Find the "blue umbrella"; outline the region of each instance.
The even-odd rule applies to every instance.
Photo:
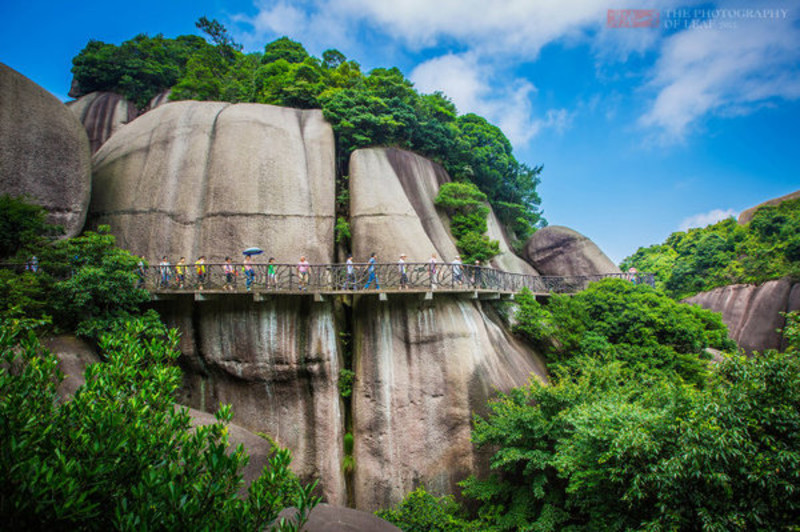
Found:
[[[243,251],[243,255],[251,256],[253,255],[257,255],[263,253],[263,250],[259,248],[255,247],[251,247],[251,248],[246,249]]]

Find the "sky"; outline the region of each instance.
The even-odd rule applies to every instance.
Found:
[[[713,223],[762,202],[800,189],[800,2],[786,0],[697,2],[664,0],[240,0],[142,0],[124,3],[4,0],[0,5],[0,60],[67,102],[71,78],[71,59],[92,39],[118,44],[141,33],[171,37],[199,33],[193,23],[202,16],[219,19],[248,52],[261,51],[266,43],[285,35],[304,44],[313,56],[333,47],[361,64],[363,70],[396,66],[424,93],[441,90],[453,100],[460,113],[476,112],[502,128],[513,145],[516,158],[532,166],[543,165],[539,191],[548,224],[567,226],[592,239],[615,263],[644,246],[660,243],[672,232]]]

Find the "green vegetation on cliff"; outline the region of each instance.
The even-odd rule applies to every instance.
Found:
[[[775,206],[765,206],[758,209],[749,224],[741,225],[731,218],[709,226],[671,234],[663,244],[642,248],[621,263],[622,270],[632,267],[656,274],[657,285],[672,296],[679,299],[721,286],[739,283],[758,283],[785,276],[800,278],[800,200],[790,200]]]
[[[620,280],[605,280],[572,297],[555,296],[543,307],[528,292],[518,295],[515,331],[546,355],[552,379],[546,386],[532,379],[531,384],[500,395],[489,404],[488,414],[475,417],[472,439],[476,446],[489,454],[490,474],[462,482],[465,505],[458,506],[417,489],[393,510],[380,513],[405,530],[557,531],[562,530],[788,530],[800,520],[800,478],[796,475],[800,464],[800,314],[788,315],[785,336],[791,344],[785,353],[769,352],[749,358],[727,355],[714,364],[704,352],[705,347],[733,349],[718,314],[675,302],[661,292]]]
[[[485,193],[501,220],[523,241],[544,221],[539,207],[541,200],[536,190],[542,166],[530,167],[516,160],[510,143],[500,129],[475,114],[459,115],[453,103],[442,93],[420,94],[397,68],[376,68],[365,74],[359,64],[336,50],[326,50],[320,59],[309,55],[301,44],[284,37],[267,44],[262,53],[244,54],[218,22],[201,19],[197,25],[211,37],[213,45],[196,36],[181,36],[175,39],[140,35],[117,46],[92,40],[73,60],[73,71],[79,95],[100,90],[120,92],[143,109],[154,95],[165,89],[172,89],[171,99],[263,103],[306,109],[321,109],[336,134],[338,176],[346,175],[350,154],[359,147],[392,146],[411,150],[441,163],[455,180],[473,182]]]
[[[233,412],[222,406],[213,425],[194,427],[186,409],[174,407],[182,377],[176,363],[179,353],[177,331],[168,331],[154,311],[144,312],[140,304],[150,299],[145,291],[137,288],[137,258],[115,247],[113,237],[104,229],[67,240],[50,241],[37,235],[38,230],[49,232],[42,209],[17,198],[1,197],[0,227],[6,229],[0,274],[0,477],[0,520],[6,528],[24,530],[260,530],[274,522],[282,508],[299,507],[302,520],[317,501],[311,494],[314,485],[303,486],[289,468],[291,457],[287,450],[275,448],[261,476],[252,482],[245,497],[241,497],[242,471],[249,458],[241,446],[229,448],[228,427]],[[53,331],[79,333],[96,341],[104,362],[88,366],[84,383],[67,402],[58,394],[58,386],[65,377],[59,370],[57,357],[43,348],[36,334]],[[34,254],[39,258],[36,268],[18,272],[15,263],[30,261]]]

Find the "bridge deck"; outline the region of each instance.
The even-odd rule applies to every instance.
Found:
[[[653,274],[608,274],[558,277],[517,274],[480,266],[448,263],[431,263],[317,264],[300,267],[296,264],[215,263],[211,264],[166,264],[147,267],[140,271],[141,286],[149,290],[157,300],[192,294],[197,301],[223,296],[249,294],[259,301],[276,294],[299,296],[313,295],[317,300],[325,296],[338,296],[360,294],[378,294],[382,300],[389,296],[413,293],[423,294],[426,299],[432,298],[434,293],[455,294],[474,299],[511,298],[525,287],[538,297],[557,293],[576,293],[586,288],[589,283],[610,277],[622,278],[637,283],[654,284]]]

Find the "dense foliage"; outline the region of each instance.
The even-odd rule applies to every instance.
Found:
[[[465,494],[479,501],[479,518],[490,530],[780,530],[796,525],[800,516],[800,477],[800,361],[797,351],[788,354],[770,353],[752,358],[731,358],[720,364],[703,390],[666,379],[640,380],[616,364],[600,365],[588,358],[580,375],[558,377],[548,387],[537,383],[501,396],[491,404],[491,414],[476,420],[473,438],[478,446],[495,450],[490,463],[495,473],[483,480],[472,478],[465,483]]]
[[[590,285],[588,289],[573,296],[553,295],[546,306],[540,305],[529,291],[525,291],[516,297],[518,308],[514,330],[536,345],[549,361],[578,369],[586,356],[604,362],[620,361],[629,370],[639,375],[656,375],[674,374],[687,381],[699,384],[705,380],[708,355],[704,352],[707,347],[731,351],[735,349],[735,345],[727,336],[727,330],[719,315],[696,306],[681,304],[646,285],[638,285],[621,279],[607,279]]]
[[[674,297],[681,298],[724,285],[739,283],[758,283],[788,275],[800,279],[800,200],[785,201],[777,206],[765,206],[758,209],[749,224],[741,225],[731,218],[706,227],[673,233],[663,244],[642,248],[622,262],[621,268],[635,267],[640,271],[655,272],[658,286]]]
[[[32,236],[27,224],[4,224],[8,229],[5,239],[18,248],[10,252],[18,267],[0,269],[0,317],[22,315],[37,319],[51,319],[56,330],[75,331],[89,338],[97,338],[115,322],[138,314],[141,304],[149,300],[149,294],[138,287],[137,265],[140,259],[115,246],[115,239],[107,226],[101,226],[97,232],[88,231],[79,237],[54,241]],[[47,232],[51,230],[36,214],[41,212],[23,200],[11,198],[3,200],[8,209],[0,215],[0,219],[9,218],[8,213],[25,213],[37,231]],[[21,264],[29,263],[35,255],[38,265],[37,272],[30,269],[21,270]]]
[[[250,485],[246,499],[237,496],[242,484],[241,470],[249,459],[240,445],[230,452],[226,425],[233,416],[229,408],[221,408],[215,424],[193,428],[187,409],[174,407],[175,395],[182,379],[174,363],[179,354],[177,333],[138,319],[130,319],[102,338],[99,345],[106,361],[87,368],[86,382],[68,403],[58,400],[57,387],[62,378],[55,356],[42,349],[27,320],[0,320],[0,471],[4,480],[0,487],[0,519],[10,529],[162,530],[259,530],[276,519],[279,511],[288,506],[300,507],[303,518],[316,501],[309,495],[313,486],[302,486],[289,468],[289,451],[275,450],[261,477]]]
[[[437,497],[428,493],[424,487],[420,487],[408,494],[396,508],[387,509],[376,512],[377,516],[394,524],[405,532],[451,532],[469,530],[473,530],[470,522],[459,515],[463,511],[451,496]]]
[[[73,60],[73,72],[81,95],[96,90],[117,91],[144,107],[152,96],[167,88],[172,88],[171,99],[263,103],[307,109],[321,109],[336,133],[338,176],[347,175],[347,163],[353,150],[373,146],[394,146],[415,151],[441,163],[454,179],[473,182],[485,193],[501,219],[523,241],[544,222],[539,207],[541,201],[536,191],[542,166],[530,167],[515,160],[510,143],[500,129],[475,114],[459,115],[453,103],[442,93],[420,94],[397,68],[376,68],[364,75],[359,64],[336,50],[326,50],[320,59],[309,55],[301,44],[284,37],[267,44],[263,53],[244,54],[218,22],[201,19],[197,26],[210,36],[213,45],[196,36],[183,36],[173,39],[140,35],[117,46],[92,40]]]
[[[499,254],[499,242],[492,240],[485,234],[487,230],[487,221],[490,210],[486,204],[487,196],[471,183],[451,182],[442,185],[435,200],[436,205],[445,209],[450,217],[450,226],[452,234],[456,239],[456,245],[461,253],[463,262],[469,264],[479,260],[484,264],[495,255]]]

